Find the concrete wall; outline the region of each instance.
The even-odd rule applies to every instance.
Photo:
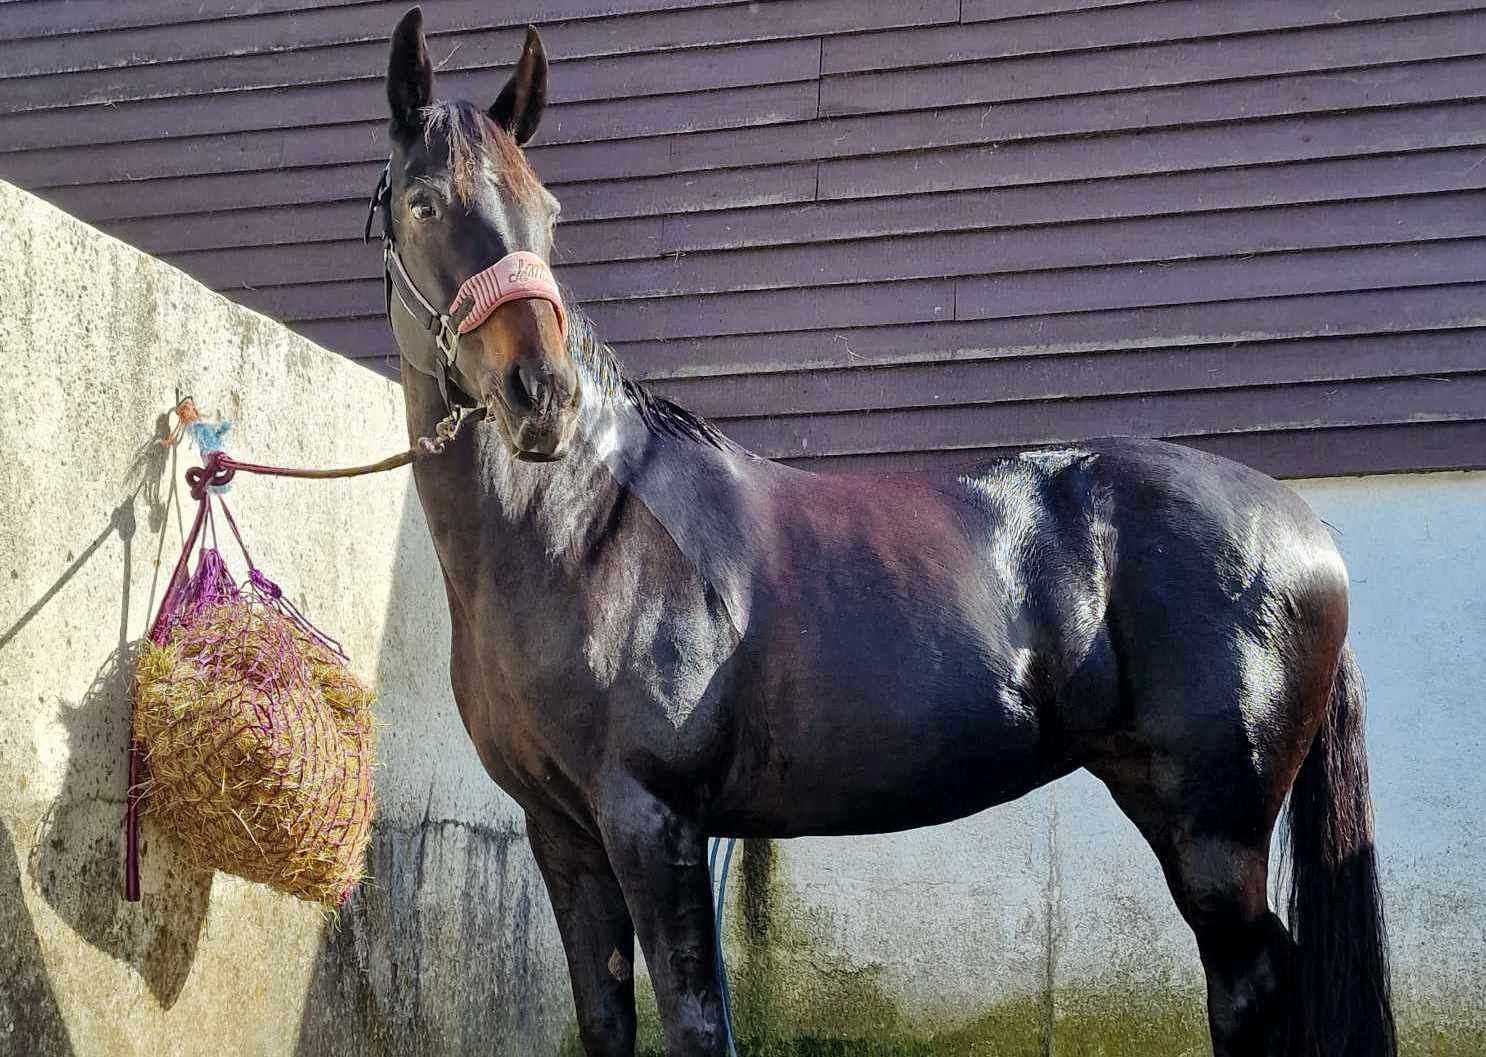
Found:
[[[1154,1057],[1208,1053],[1196,947],[1169,898],[1152,854],[1097,781],[1080,773],[1015,803],[959,823],[895,836],[750,844],[733,876],[731,929],[741,1028],[773,1038],[863,1038],[876,1044],[863,1052],[966,1057],[971,1054]],[[1352,638],[1368,680],[1370,757],[1405,1054],[1474,1057],[1486,1052],[1486,602],[1486,472],[1292,482],[1336,532],[1353,578]]]
[[[205,411],[233,419],[229,448],[242,456],[288,464],[333,465],[367,461],[406,446],[398,387],[209,292],[173,269],[98,233],[5,184],[0,191],[0,594],[0,1055],[19,1057],[185,1055],[539,1054],[550,1051],[570,1021],[570,999],[550,913],[515,811],[483,775],[458,720],[447,686],[447,616],[439,572],[406,471],[352,482],[315,483],[241,479],[229,497],[259,562],[347,651],[381,693],[380,814],[371,855],[372,882],[339,917],[234,878],[193,876],[177,858],[168,839],[146,827],[142,904],[120,900],[121,825],[130,688],[129,644],[143,634],[191,511],[180,474],[197,456],[158,446],[163,412],[189,391]]]

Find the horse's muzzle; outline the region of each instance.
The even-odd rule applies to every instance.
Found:
[[[579,407],[579,395],[576,376],[570,381],[559,373],[537,367],[522,366],[511,368],[486,401],[488,406],[495,409],[513,454],[519,460],[531,462],[550,462],[562,458],[576,430]]]

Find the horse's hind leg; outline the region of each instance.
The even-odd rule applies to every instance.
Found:
[[[533,852],[547,888],[567,956],[581,1043],[588,1057],[633,1057],[635,1050],[636,1018],[633,977],[634,929],[622,893],[600,844],[585,834],[565,824],[542,826],[528,819],[528,832]]]
[[[1167,802],[1144,775],[1140,782],[1101,774],[1122,810],[1132,819],[1155,850],[1179,910],[1195,934],[1207,982],[1209,1022],[1215,1057],[1280,1057],[1286,1053],[1288,980],[1293,945],[1285,927],[1269,908],[1267,894],[1269,836],[1275,819],[1250,815],[1230,802],[1224,804],[1224,821]],[[1188,782],[1178,778],[1173,786],[1190,789]],[[1158,761],[1151,771],[1164,770]]]

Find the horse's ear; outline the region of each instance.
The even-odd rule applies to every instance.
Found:
[[[422,110],[433,101],[433,67],[429,57],[423,32],[421,7],[413,7],[402,17],[392,35],[387,81],[387,89],[391,119],[390,129],[393,137],[400,140],[410,140],[421,134],[423,123]]]
[[[547,99],[548,62],[542,41],[534,27],[528,26],[525,42],[517,68],[489,110],[490,117],[510,133],[518,144],[525,145],[537,130]]]

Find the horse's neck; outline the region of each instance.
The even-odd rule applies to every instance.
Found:
[[[418,490],[451,590],[468,597],[475,584],[507,593],[562,589],[564,570],[582,568],[581,553],[601,530],[619,490],[594,442],[601,433],[634,435],[622,409],[607,404],[586,410],[568,457],[554,463],[523,463],[512,458],[499,424],[492,420],[467,424],[442,455],[418,461],[415,471]],[[434,379],[403,365],[403,381],[410,439],[430,436],[447,411]]]
[[[448,579],[452,604],[476,590],[493,589],[519,609],[518,599],[560,596],[575,599],[594,584],[567,583],[593,567],[582,559],[585,549],[615,542],[605,534],[621,522],[632,532],[660,532],[724,600],[732,621],[741,633],[749,621],[752,567],[748,557],[765,536],[768,482],[757,475],[765,469],[784,470],[729,447],[653,433],[623,396],[595,397],[586,405],[567,457],[556,463],[530,464],[513,461],[495,422],[465,429],[443,456],[416,464],[419,494]],[[410,434],[428,436],[446,412],[435,381],[403,365]],[[650,518],[614,518],[617,506],[635,500],[649,512]],[[641,549],[656,539],[628,541]]]

